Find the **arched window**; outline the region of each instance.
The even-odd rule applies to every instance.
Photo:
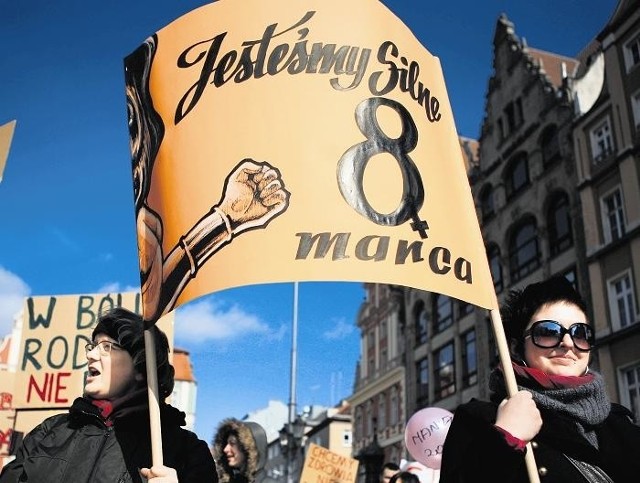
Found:
[[[485,222],[495,215],[494,199],[493,194],[493,189],[491,184],[486,184],[482,189],[480,195],[480,205],[481,211],[482,221]]]
[[[494,287],[496,292],[499,293],[503,290],[504,284],[502,266],[499,247],[493,243],[487,247],[487,256],[489,263],[491,274],[493,281]]]
[[[441,332],[453,324],[453,306],[451,298],[447,296],[439,294],[433,294],[434,320],[434,333],[438,333]]]
[[[560,147],[557,127],[554,124],[545,129],[540,139],[540,145],[543,161],[544,168],[560,158]]]
[[[528,168],[528,159],[526,153],[520,153],[513,158],[506,169],[504,180],[507,199],[511,199],[530,184]]]
[[[540,254],[538,240],[536,223],[534,217],[528,217],[519,224],[513,231],[510,238],[509,247],[509,260],[511,280],[512,283],[516,282],[535,270],[540,266]]]
[[[428,339],[428,314],[424,303],[420,302],[415,311],[415,323],[416,345],[417,346],[421,345],[426,343]]]
[[[573,245],[573,241],[570,215],[569,210],[569,199],[567,194],[563,192],[554,196],[549,205],[547,213],[547,222],[549,237],[550,252],[552,256],[556,255],[564,251]]]

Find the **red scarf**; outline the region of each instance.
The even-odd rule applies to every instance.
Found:
[[[100,415],[106,426],[111,427],[115,419],[121,416],[147,408],[148,404],[148,392],[146,388],[142,388],[129,393],[119,398],[113,400],[103,399],[91,399],[91,403],[100,410]]]
[[[556,389],[577,387],[587,383],[592,382],[595,376],[591,373],[581,376],[571,376],[549,375],[539,369],[522,366],[512,362],[512,365],[516,376],[522,380],[535,382],[541,389]]]
[[[113,421],[110,417],[113,411],[113,405],[112,401],[104,399],[100,400],[92,399],[90,402],[100,410],[100,414],[106,426],[110,427],[113,425]]]

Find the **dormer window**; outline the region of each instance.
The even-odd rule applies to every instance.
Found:
[[[626,67],[626,71],[629,72],[633,68],[638,65],[640,65],[640,34],[637,34],[634,39],[627,43],[624,47],[624,55]]]
[[[607,159],[613,152],[613,140],[609,118],[607,117],[591,131],[590,135],[592,152],[594,164],[597,164]]]

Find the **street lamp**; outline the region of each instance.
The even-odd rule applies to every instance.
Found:
[[[306,424],[302,418],[298,415],[292,423],[285,424],[279,432],[279,439],[281,451],[285,458],[285,483],[291,483],[293,480],[293,476],[298,473],[298,457],[303,446],[303,440]]]
[[[377,419],[372,417],[373,429],[373,439],[371,443],[360,451],[355,457],[364,467],[364,479],[365,483],[376,483],[379,481],[379,477],[384,461],[384,449],[379,444],[377,438]]]

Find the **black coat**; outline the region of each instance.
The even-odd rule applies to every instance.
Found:
[[[78,483],[141,483],[139,468],[151,466],[151,448],[148,410],[143,408],[115,420],[113,426],[107,427],[99,415],[98,408],[85,399],[77,398],[68,413],[49,417],[26,435],[15,459],[6,466],[0,475],[0,483],[28,482],[35,483],[61,482]],[[161,407],[161,423],[163,458],[163,465],[176,469],[180,482],[197,483],[217,483],[217,475],[214,461],[207,445],[192,432],[179,427],[185,423],[183,413],[164,403]]]
[[[579,460],[598,465],[617,483],[637,483],[640,479],[640,427],[632,422],[630,412],[622,406],[613,403],[611,412],[604,422],[595,428],[600,450],[590,444],[578,431],[573,421],[553,411],[541,409],[543,423],[542,428],[531,443],[541,483],[584,483],[585,479],[563,454],[563,452]],[[482,481],[506,483],[528,483],[529,479],[525,463],[524,452],[509,446],[504,437],[494,426],[498,404],[474,400],[457,407],[444,446],[439,483],[468,483]]]

